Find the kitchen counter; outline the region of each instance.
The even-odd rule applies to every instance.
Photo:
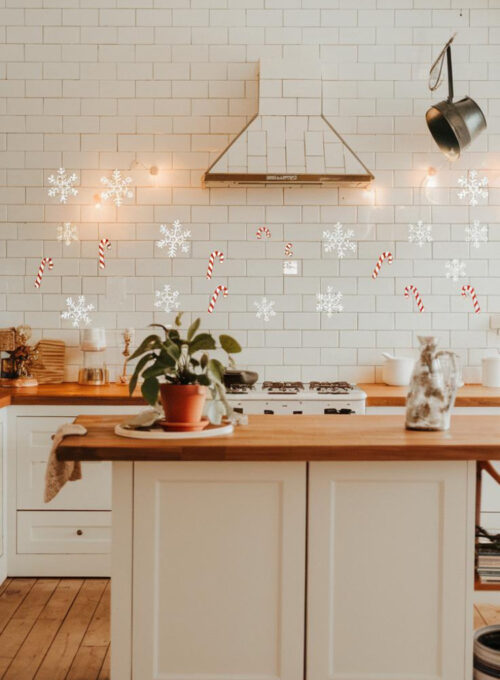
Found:
[[[72,405],[101,403],[105,405],[145,405],[139,389],[135,392],[133,397],[128,396],[128,386],[114,384],[98,387],[80,385],[76,383],[57,384],[42,385],[31,388],[0,388],[0,408],[11,405]],[[456,406],[461,407],[477,407],[481,406],[500,407],[500,388],[487,388],[477,384],[470,384],[460,388],[457,395]],[[367,393],[367,406],[404,406],[408,387],[396,387],[383,384],[361,384],[358,386]]]
[[[500,419],[496,416],[455,415],[449,432],[422,432],[404,430],[404,417],[390,415],[338,416],[329,419],[322,416],[264,416],[250,416],[248,426],[236,427],[233,435],[193,440],[139,440],[120,437],[114,434],[114,426],[124,419],[116,416],[80,416],[77,421],[89,430],[85,437],[66,437],[58,448],[58,458],[64,460],[101,461],[338,461],[383,461],[408,460],[421,461],[454,460],[500,460]]]
[[[500,388],[491,388],[485,387],[479,384],[466,384],[458,390],[455,405],[458,407],[500,407]],[[375,384],[360,384],[359,387],[367,393],[367,406],[405,406],[408,387],[389,386],[381,383]]]

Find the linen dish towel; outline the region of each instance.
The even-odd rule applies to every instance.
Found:
[[[46,469],[44,499],[45,503],[50,502],[58,493],[67,481],[76,481],[82,478],[81,465],[80,461],[60,461],[57,459],[56,452],[58,446],[66,436],[83,435],[87,434],[86,428],[81,425],[72,423],[68,423],[61,426],[53,436],[53,443]]]

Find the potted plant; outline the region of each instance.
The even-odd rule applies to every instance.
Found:
[[[134,391],[140,376],[143,380],[141,391],[149,405],[156,406],[160,396],[165,416],[165,428],[179,426],[183,429],[199,429],[209,423],[201,420],[208,391],[212,398],[207,413],[211,422],[219,422],[224,414],[229,415],[231,410],[226,398],[223,382],[224,366],[219,360],[209,357],[208,351],[222,349],[228,354],[229,364],[234,364],[231,355],[241,351],[241,347],[237,341],[228,335],[219,335],[220,349],[210,333],[198,333],[201,319],[197,319],[189,326],[185,338],[181,337],[180,331],[182,312],[175,319],[175,328],[168,328],[160,324],[150,324],[162,328],[166,337],[162,340],[157,334],[147,336],[128,361],[139,358],[129,385],[130,396]]]

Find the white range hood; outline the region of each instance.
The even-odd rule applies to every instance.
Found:
[[[320,62],[262,59],[260,63],[259,76],[259,109],[256,115],[214,162],[203,176],[204,186],[240,186],[261,184],[274,185],[327,185],[365,187],[374,179],[373,175],[340,135],[328,122],[322,112],[322,71]]]

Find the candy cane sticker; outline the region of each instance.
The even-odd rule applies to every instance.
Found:
[[[293,255],[293,244],[290,242],[289,242],[285,245],[285,249],[284,252],[285,256],[290,257]]]
[[[258,240],[262,239],[262,234],[264,233],[268,239],[271,237],[271,233],[268,227],[264,226],[260,226],[257,230],[256,235]]]
[[[480,313],[480,306],[477,297],[476,293],[475,288],[470,285],[464,285],[461,289],[461,294],[464,298],[465,296],[470,295],[473,305],[474,313]]]
[[[392,264],[393,261],[393,257],[392,253],[388,251],[385,251],[381,253],[376,264],[372,274],[372,279],[376,279],[380,271],[383,262],[387,259],[388,264]]]
[[[213,312],[215,304],[221,292],[223,293],[223,297],[227,297],[228,293],[228,289],[225,285],[220,284],[216,288],[210,300],[208,307],[208,312],[211,313]]]
[[[49,257],[44,257],[41,261],[36,279],[34,284],[36,288],[40,288],[41,283],[45,267],[47,265],[49,270],[53,270],[53,260]]]
[[[100,240],[99,245],[99,268],[104,269],[105,267],[105,248],[110,250],[111,246],[111,242],[106,238]]]
[[[416,286],[410,285],[405,287],[404,292],[405,297],[408,298],[410,297],[410,292],[412,293],[415,299],[419,312],[424,312],[424,306],[421,298]]]
[[[224,262],[224,253],[215,249],[210,255],[207,269],[206,278],[211,280],[212,276],[215,258],[219,258],[219,262],[222,263]]]

